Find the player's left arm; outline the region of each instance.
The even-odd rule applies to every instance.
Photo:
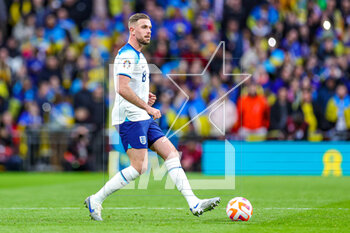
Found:
[[[151,106],[154,104],[157,98],[156,99],[156,95],[152,94],[154,93],[149,92],[149,96],[148,105]]]

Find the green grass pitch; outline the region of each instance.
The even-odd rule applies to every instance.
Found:
[[[175,190],[164,190],[165,177],[161,182],[151,180],[147,190],[122,190],[114,194],[105,201],[103,213],[104,222],[92,222],[88,215],[88,210],[83,207],[83,201],[88,195],[97,191],[108,177],[100,173],[2,173],[0,177],[0,232],[131,232],[160,232],[164,233],[175,232],[299,232],[350,232],[350,177],[313,177],[263,176],[259,177],[247,176],[236,177],[236,190],[196,190],[195,193],[202,198],[220,196],[223,200],[216,209],[198,218],[191,214],[183,197]],[[250,200],[254,210],[252,218],[247,222],[233,222],[226,216],[225,207],[228,201],[235,196],[242,196]],[[187,174],[191,178],[209,178],[198,174]]]

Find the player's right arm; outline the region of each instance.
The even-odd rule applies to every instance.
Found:
[[[153,116],[154,119],[157,119],[161,117],[161,114],[159,110],[154,108],[150,106],[141,99],[136,94],[131,88],[129,85],[130,79],[128,76],[123,75],[119,74],[118,77],[119,84],[118,93],[120,95],[126,100],[140,108],[145,110],[148,114]]]

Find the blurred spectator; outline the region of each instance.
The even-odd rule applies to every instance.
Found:
[[[5,83],[9,86],[10,86],[11,78],[11,71],[10,66],[6,63],[8,63],[8,50],[5,48],[0,48],[0,83],[1,81]]]
[[[175,41],[181,38],[185,35],[190,33],[192,28],[191,24],[188,20],[184,18],[179,8],[174,8],[174,10],[172,13],[171,17],[167,20],[165,21],[164,25],[167,30],[170,40],[175,40]]]
[[[51,108],[51,105],[53,102],[55,95],[53,91],[50,87],[50,83],[46,81],[44,81],[39,84],[39,88],[37,93],[36,100],[40,109],[41,113],[42,116],[44,114],[45,108]],[[47,110],[49,109],[46,109]]]
[[[30,14],[26,16],[25,16],[18,22],[14,28],[13,35],[17,41],[18,40],[20,43],[24,43],[28,41],[35,35],[35,31],[36,27],[35,26],[36,22],[36,18],[34,14]]]
[[[76,75],[78,71],[77,62],[77,55],[78,57],[77,51],[72,47],[70,47],[66,49],[64,53],[64,58],[62,62],[62,85],[66,91],[67,90],[71,87],[71,86],[73,82],[77,77],[74,75]]]
[[[334,40],[332,36],[330,35],[325,35],[324,39],[323,37],[323,42],[319,48],[318,49],[318,57],[321,61],[325,61],[326,59],[330,57],[334,57],[335,55]]]
[[[327,104],[329,100],[335,93],[336,80],[333,78],[327,78],[325,81],[317,91],[317,103],[320,107],[323,114],[325,113]]]
[[[102,129],[104,124],[105,124],[106,111],[105,95],[104,90],[102,84],[98,84],[95,88],[92,93],[92,104],[93,102],[92,115],[91,120],[94,126],[94,129],[98,130]]]
[[[69,39],[71,42],[78,39],[78,29],[74,21],[70,18],[69,17],[67,9],[63,8],[59,8],[57,12],[58,21],[57,23],[59,27],[63,29],[68,33]]]
[[[269,128],[271,131],[269,137],[269,138],[276,139],[286,139],[287,121],[292,112],[292,107],[290,103],[287,98],[287,91],[286,87],[281,87],[278,91],[277,99],[276,101],[271,108],[270,117],[270,124]]]
[[[265,1],[260,5],[255,7],[250,14],[250,15],[247,22],[248,26],[256,36],[258,36],[262,37],[267,35],[271,30],[271,26],[272,26],[277,23],[277,22],[279,18],[279,14],[278,12],[273,5],[271,5],[266,1]]]
[[[6,4],[5,4],[4,0],[0,0],[0,34],[4,37],[6,36],[7,18],[8,17]]]
[[[206,60],[202,55],[200,52],[200,44],[193,41],[193,38],[189,37],[188,36],[189,41],[188,42],[188,47],[186,47],[181,55],[182,58],[187,62],[188,62],[188,65],[192,65],[192,64],[194,60],[201,61],[203,66],[204,65],[206,64]]]
[[[316,135],[316,131],[320,128],[320,124],[323,119],[320,117],[322,114],[320,109],[318,105],[313,101],[312,102],[312,97],[311,90],[307,88],[306,88],[302,90],[302,95],[301,104],[299,107],[299,111],[303,113],[305,123],[307,123],[308,127],[308,139],[314,141],[314,140],[318,140],[315,135]]]
[[[28,147],[28,152],[30,165],[33,166],[37,162],[39,155],[39,146],[40,142],[39,138],[40,132],[38,131],[43,121],[41,116],[40,115],[40,111],[36,102],[27,102],[25,105],[25,110],[20,116],[18,120],[18,125],[24,130],[20,132],[22,133],[26,133],[26,143]]]
[[[50,120],[51,128],[54,129],[61,130],[65,128],[70,128],[73,126],[74,120],[74,114],[73,107],[71,103],[70,98],[57,94],[55,97],[54,105],[52,107],[50,114]]]
[[[83,25],[83,22],[89,18],[91,14],[93,3],[92,5],[92,0],[65,0],[63,3],[63,7],[68,10],[69,16],[70,18],[74,20],[74,21],[79,27],[81,29]]]
[[[159,41],[157,44],[157,46],[153,56],[153,60],[156,65],[160,67],[165,63],[167,57],[169,57],[168,45],[167,43],[163,41]]]
[[[350,0],[344,0],[342,1],[341,2],[341,6],[340,10],[341,10],[342,17],[344,20],[344,25],[345,23],[344,27],[347,28],[350,26]]]
[[[248,94],[239,98],[237,104],[238,116],[238,120],[236,126],[239,130],[239,134],[241,138],[249,140],[264,140],[266,136],[269,125],[270,111],[266,98],[262,95],[257,95],[257,85],[253,82],[248,85]]]
[[[0,97],[0,115],[1,115],[7,110],[8,106],[8,101],[1,96]]]
[[[36,19],[36,23],[38,27],[42,27],[44,25],[45,17],[49,11],[44,4],[45,3],[44,0],[33,0],[33,8],[32,10],[34,14],[35,12]]]
[[[202,153],[202,149],[201,144],[194,139],[189,138],[187,139],[185,144],[179,146],[179,150],[182,152],[181,157],[181,163],[183,167],[186,171],[200,171],[200,164]]]
[[[157,101],[154,105],[154,107],[158,108],[161,112],[162,115],[160,119],[159,120],[159,125],[162,130],[166,132],[169,129],[173,122],[176,116],[176,113],[174,109],[171,104],[171,93],[168,91],[160,94],[160,96]]]
[[[304,121],[304,117],[302,112],[300,111],[295,111],[295,113],[294,111],[289,119],[288,118],[287,125],[287,139],[290,140],[300,141],[301,140],[306,140],[308,135],[308,130],[307,132],[308,127],[307,123]]]
[[[44,38],[48,41],[49,41],[51,48],[51,52],[55,53],[62,49],[63,47],[64,41],[66,37],[66,33],[64,29],[57,24],[57,19],[56,15],[52,14],[50,14],[46,16],[45,23],[46,23],[44,31]]]
[[[20,19],[22,15],[26,15],[27,14],[31,11],[32,5],[30,1],[24,1],[15,0],[10,2],[9,12],[8,10],[9,16],[8,23],[12,26],[16,25],[17,23]]]
[[[329,100],[327,104],[326,111],[326,119],[335,124],[335,134],[332,139],[335,140],[347,140],[349,136],[348,134],[350,127],[350,98],[347,93],[348,93],[346,86],[342,84],[340,84],[336,89],[336,95]]]
[[[292,71],[293,67],[291,66],[285,65],[281,70],[281,77],[278,77],[272,84],[271,90],[276,93],[277,93],[278,90],[283,87],[288,86],[292,78]]]
[[[233,58],[233,64],[237,66],[239,63],[239,58],[242,56],[243,52],[243,37],[240,31],[239,30],[239,22],[236,20],[230,19],[227,23],[226,33],[224,35],[223,39],[226,43],[226,47],[231,53]]]
[[[297,29],[296,29],[292,28],[294,29],[289,30],[287,34],[285,39],[283,39],[281,46],[284,50],[289,52],[291,56],[292,60],[294,60],[295,62],[299,62],[297,60],[301,58],[302,53],[301,48],[301,46],[299,42],[299,35]]]
[[[33,83],[32,83],[31,79],[28,78],[25,73],[22,74],[26,76],[23,76],[13,85],[13,87],[12,92],[14,97],[23,103],[27,101],[34,101],[35,97],[35,87],[33,87]]]
[[[84,52],[83,54],[87,57],[92,59],[92,62],[95,58],[95,60],[104,61],[108,60],[109,54],[107,48],[106,48],[100,44],[101,42],[101,38],[97,38],[99,37],[92,35],[89,39],[89,44],[84,48]]]
[[[206,107],[205,103],[202,97],[199,92],[194,89],[189,92],[189,97],[187,113],[190,119],[195,119],[192,124],[193,130],[194,131],[196,135],[204,137],[209,136],[210,132],[210,124],[207,115],[203,115],[202,112],[205,111]],[[197,78],[201,79],[201,76]]]
[[[51,91],[55,96],[59,95],[63,95],[63,90],[59,77],[55,75],[51,75],[53,76],[50,76],[49,81]]]
[[[89,168],[94,170],[103,168],[101,163],[103,158],[104,148],[105,132],[103,127],[107,125],[105,121],[106,121],[108,112],[107,111],[107,104],[105,100],[105,93],[104,88],[102,84],[98,84],[95,88],[92,93],[92,98],[93,104],[91,120],[92,123],[92,127],[89,131],[90,135],[91,133],[89,147],[91,151],[90,162]]]
[[[18,123],[19,125],[34,129],[40,127],[40,126],[42,123],[42,119],[40,115],[40,111],[36,102],[27,102],[25,105],[25,110],[20,116],[18,120]]]
[[[0,120],[0,170],[2,170],[2,166],[4,166],[6,170],[17,171],[22,169],[22,162],[23,162],[22,158],[18,155],[18,151],[19,141],[17,128],[13,121],[11,114],[9,112],[5,112]]]
[[[13,149],[15,153],[17,153],[19,152],[15,150],[19,149],[15,147],[17,147],[19,143],[19,139],[18,126],[16,125],[14,120],[10,112],[4,112],[1,119],[0,124],[3,130],[4,130],[2,135],[1,138],[9,145],[13,146]]]
[[[245,7],[242,3],[242,0],[228,0],[226,1],[225,2],[224,9],[224,13],[222,21],[223,23],[223,28],[226,28],[226,24],[230,19],[234,19],[238,21],[239,25],[239,28],[242,29],[245,27],[246,21],[245,23],[246,17],[246,12]]]
[[[231,100],[226,97],[223,97],[225,93],[226,92],[222,89],[221,88],[218,92],[218,97],[214,99],[207,105],[211,106],[209,116],[208,116],[211,123],[211,136],[218,137],[222,138],[224,136],[229,132],[236,123],[238,116],[237,117],[237,112],[236,105]]]
[[[82,126],[78,126],[72,133],[70,142],[66,152],[64,154],[63,164],[62,164],[65,171],[80,171],[89,170],[90,168],[89,161],[89,157],[91,153],[90,143],[89,136],[89,130]]]
[[[43,81],[49,81],[52,76],[55,76],[59,78],[60,81],[61,79],[61,71],[59,67],[59,62],[57,58],[53,56],[48,56],[46,60],[46,62],[45,66],[40,73],[38,79],[39,83]]]
[[[67,143],[69,139],[68,140],[67,133],[68,135],[67,129],[73,127],[74,119],[74,114],[73,107],[70,101],[69,97],[65,97],[60,95],[56,95],[54,104],[50,112],[50,136],[51,140],[50,141],[52,153],[51,158],[51,163],[59,170],[63,162],[63,157],[66,150]]]
[[[93,103],[93,98],[91,93],[87,88],[87,82],[83,80],[83,86],[81,90],[76,94],[74,96],[74,106],[75,118],[77,123],[90,123],[91,121],[91,117],[93,110],[94,106],[90,104]]]

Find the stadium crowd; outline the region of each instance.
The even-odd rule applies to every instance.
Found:
[[[151,91],[159,96],[155,106],[164,114],[158,123],[165,132],[171,127],[173,132],[179,130],[180,145],[183,149],[185,167],[191,168],[200,159],[201,149],[196,138],[223,138],[221,130],[225,130],[225,137],[230,139],[257,140],[348,140],[350,125],[350,99],[348,92],[350,85],[350,0],[249,0],[194,0],[190,1],[174,0],[127,1],[115,0],[0,0],[0,164],[6,164],[7,168],[16,167],[26,154],[32,153],[30,164],[36,164],[38,159],[71,169],[93,169],[89,161],[103,149],[104,128],[110,128],[107,122],[110,103],[108,97],[108,64],[112,64],[116,52],[127,42],[128,32],[127,23],[129,16],[135,12],[144,12],[152,18],[152,42],[143,52],[149,62],[160,68],[163,74],[151,74]],[[225,42],[225,62],[221,48],[214,56],[207,70],[201,74],[221,40]],[[164,75],[168,73],[189,98],[186,106],[186,96]],[[249,73],[253,76],[237,89],[231,89],[248,76],[239,73]],[[205,112],[189,124],[185,124],[209,107],[217,111]],[[181,139],[186,139],[188,145],[181,144]],[[210,121],[221,127],[216,128]],[[175,121],[177,113],[180,117]]]

